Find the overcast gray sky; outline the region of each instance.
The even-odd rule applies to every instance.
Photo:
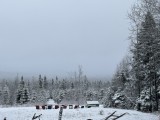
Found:
[[[64,75],[76,71],[79,65],[83,65],[83,71],[90,77],[104,77],[111,76],[115,70],[117,65],[126,54],[129,46],[129,42],[127,39],[129,32],[129,21],[127,18],[127,13],[134,2],[134,0],[1,0],[0,5],[0,71],[19,73],[42,74],[51,75]]]

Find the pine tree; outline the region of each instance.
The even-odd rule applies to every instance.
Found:
[[[55,87],[55,89],[58,89],[59,87],[60,86],[58,77],[56,75]]]
[[[22,100],[22,97],[23,89],[25,85],[25,83],[23,79],[23,75],[21,78],[21,80],[18,87],[16,94],[16,103],[20,104],[24,103],[20,100]]]
[[[102,104],[104,104],[104,107],[114,107],[113,104],[114,104],[113,101],[114,103],[113,99],[112,99],[115,93],[115,92],[112,87],[111,85],[107,90],[105,95],[102,100]]]
[[[8,87],[7,84],[6,84],[3,89],[2,95],[3,97],[3,103],[4,105],[8,105],[10,102],[10,92]]]
[[[42,89],[43,87],[43,81],[41,75],[39,75],[39,88]]]
[[[60,88],[63,90],[67,89],[66,88],[66,82],[63,78],[63,82],[62,80]]]
[[[2,85],[0,83],[0,104],[2,104],[2,96],[3,90],[2,89]]]
[[[71,89],[74,89],[74,84],[75,83],[71,82]]]
[[[90,101],[93,100],[93,92],[90,90],[91,91],[87,91],[86,96],[86,100]]]
[[[99,95],[99,100],[101,101],[103,99],[104,95],[104,89],[101,89]]]
[[[50,97],[50,92],[47,90],[41,89],[43,90],[39,90],[37,93],[37,102],[43,104],[41,103],[45,104]]]
[[[119,108],[128,109],[126,108],[131,107],[129,105],[131,104],[129,100],[128,102],[127,96],[126,98],[124,91],[123,93],[122,88],[119,88],[114,95],[112,99],[113,101],[113,106]]]
[[[20,99],[22,104],[27,104],[30,100],[30,96],[29,91],[26,85],[22,90],[22,92],[21,99]]]
[[[37,101],[37,94],[35,90],[32,90],[31,99],[29,100],[33,103],[36,103]]]
[[[145,14],[145,19],[143,23],[142,21],[142,25],[137,37],[137,42],[134,47],[133,53],[133,57],[134,63],[133,70],[135,71],[135,75],[137,80],[137,84],[139,92],[139,98],[141,95],[141,91],[145,89],[149,89],[150,93],[150,102],[156,102],[154,106],[157,111],[158,109],[159,104],[158,101],[158,97],[157,93],[158,83],[157,85],[158,77],[158,73],[160,64],[159,60],[160,52],[160,41],[156,24],[152,15],[150,12],[147,12],[146,16]],[[155,96],[155,99],[153,99],[153,96]]]
[[[84,77],[84,81],[83,88],[85,91],[88,90],[89,84],[89,82],[86,75]]]
[[[54,87],[55,83],[53,78],[52,81],[52,91],[55,87],[55,85]]]
[[[102,86],[102,81],[98,81],[98,90],[100,90]]]
[[[152,103],[151,104],[150,97],[151,97],[150,94],[150,90],[149,89],[145,89],[143,90],[142,90],[141,94],[137,101],[137,109],[143,111],[148,112],[146,111],[151,111],[151,107]]]
[[[47,78],[48,77],[44,76],[43,88],[46,89],[48,88],[48,83]]]

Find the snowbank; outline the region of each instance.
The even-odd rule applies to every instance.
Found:
[[[85,120],[90,119],[97,120],[101,120],[112,113],[112,112],[117,111],[116,114],[117,115],[124,114],[122,113],[127,113],[126,115],[119,119],[120,120],[159,120],[158,116],[148,113],[144,113],[136,111],[128,110],[117,109],[103,108],[85,108],[83,109],[64,109],[63,112],[62,120]],[[16,107],[14,108],[0,108],[0,120],[3,120],[4,117],[7,117],[7,120],[31,120],[31,119],[35,112],[36,114],[37,115],[43,114],[42,115],[41,120],[58,120],[59,108],[58,110],[54,109],[50,110],[36,110],[35,107]],[[102,115],[99,114],[102,109],[104,112],[104,114]]]

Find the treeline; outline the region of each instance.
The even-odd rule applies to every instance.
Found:
[[[129,17],[131,21],[131,28],[130,26],[131,33],[129,37],[131,41],[130,53],[129,53],[128,57],[124,58],[120,64],[117,68],[116,72],[112,80],[110,90],[110,96],[108,96],[108,101],[110,101],[110,104],[107,103],[106,106],[125,108],[136,108],[137,110],[146,111],[158,111],[160,108],[159,101],[160,103],[160,1],[156,0],[139,0],[135,5],[134,4],[130,13],[129,12]]]
[[[47,77],[45,76],[40,75],[36,78],[33,77],[32,80],[28,80],[23,77],[19,78],[18,75],[15,80],[8,80],[10,81],[4,80],[0,81],[0,105],[6,106],[6,105],[10,106],[11,105],[29,105],[44,104],[46,103],[48,99],[54,99],[57,104],[61,103],[62,104],[84,104],[88,100],[97,100],[101,101],[105,94],[106,89],[107,89],[110,84],[110,83],[106,81],[96,80],[88,80],[86,76],[79,73],[78,75],[73,78],[60,79],[56,77],[52,79],[47,79]]]

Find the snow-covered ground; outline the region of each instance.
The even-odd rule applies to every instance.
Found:
[[[130,110],[115,109],[107,108],[85,108],[83,109],[64,109],[63,112],[62,120],[85,120],[90,119],[97,120],[101,120],[112,113],[112,112],[117,111],[115,114],[118,115],[125,113],[127,113],[126,115],[119,119],[120,120],[160,120],[160,117],[157,116],[149,113],[144,113],[136,111]],[[0,108],[0,120],[3,120],[4,117],[7,117],[7,120],[32,120],[32,116],[33,116],[35,112],[37,116],[38,115],[42,114],[41,119],[42,120],[58,120],[59,109],[45,110],[36,110],[35,107],[15,107],[11,108]],[[104,113],[104,115],[101,115],[99,114],[102,109]]]

